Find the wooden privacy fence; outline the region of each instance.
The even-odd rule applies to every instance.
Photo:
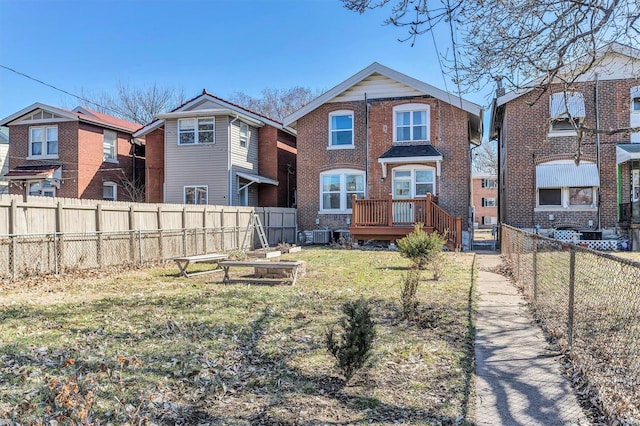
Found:
[[[85,269],[163,261],[174,257],[241,249],[247,232],[251,232],[252,249],[257,241],[257,233],[248,225],[253,214],[260,216],[269,244],[292,243],[296,241],[296,210],[288,208],[263,208],[201,205],[152,204],[30,197],[25,203],[20,196],[0,196],[0,279],[14,279],[26,276],[62,272],[72,269]]]

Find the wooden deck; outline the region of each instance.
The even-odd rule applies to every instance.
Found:
[[[429,193],[426,198],[406,199],[401,200],[385,199],[352,199],[352,219],[349,231],[355,240],[381,240],[392,241],[402,238],[412,231],[415,223],[422,223],[425,232],[430,233],[436,231],[440,233],[446,233],[449,245],[453,248],[460,248],[462,244],[462,218],[452,216],[440,207]]]

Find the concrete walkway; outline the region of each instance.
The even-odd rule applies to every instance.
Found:
[[[535,324],[522,296],[504,276],[483,270],[497,266],[501,263],[500,255],[493,253],[477,253],[478,276],[477,289],[479,297],[476,327],[475,352],[476,364],[476,425],[587,425],[591,424],[578,404],[568,379],[563,376],[561,366],[554,353],[549,352],[540,327]]]

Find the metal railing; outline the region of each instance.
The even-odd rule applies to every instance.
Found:
[[[541,236],[503,225],[501,229],[501,250],[509,265],[516,283],[520,287],[535,309],[535,314],[554,341],[569,355],[576,370],[583,373],[586,383],[581,390],[586,395],[595,395],[595,400],[610,420],[624,419],[623,424],[637,424],[640,419],[640,263]]]

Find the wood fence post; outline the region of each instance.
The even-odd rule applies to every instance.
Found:
[[[9,259],[10,271],[12,279],[15,279],[17,270],[16,260],[17,254],[17,242],[16,238],[17,226],[17,203],[16,198],[12,198],[9,213],[9,232],[10,236],[9,255]]]
[[[240,249],[240,212],[238,208],[236,206],[235,222],[235,226],[236,230],[235,237],[236,241],[235,242],[235,249],[238,250]]]
[[[203,210],[202,226],[203,230],[203,253],[208,253],[207,234],[207,207],[205,206]]]
[[[221,235],[221,239],[222,251],[226,251],[225,234],[225,216],[224,209],[223,207],[220,211],[220,219]]]
[[[56,254],[54,254],[58,256],[58,269],[65,267],[64,259],[65,245],[65,241],[63,233],[64,229],[63,224],[63,207],[62,202],[58,201],[56,208],[56,232],[59,236],[58,241],[58,249]]]
[[[164,255],[163,232],[163,219],[161,206],[162,205],[158,204],[157,209],[157,216],[158,238],[158,242],[159,254],[160,260],[164,260]]]
[[[130,250],[130,256],[129,258],[132,263],[135,263],[135,252],[136,254],[135,245],[135,212],[134,207],[132,204],[129,209],[129,213],[128,217],[129,223],[129,228]]]
[[[95,216],[95,226],[97,235],[96,250],[96,258],[99,268],[103,267],[102,244],[103,246],[102,221],[102,204],[98,203],[96,207]]]
[[[187,230],[186,232],[187,217],[186,206],[184,206],[182,212],[182,220],[183,240],[183,256],[187,256]]]

